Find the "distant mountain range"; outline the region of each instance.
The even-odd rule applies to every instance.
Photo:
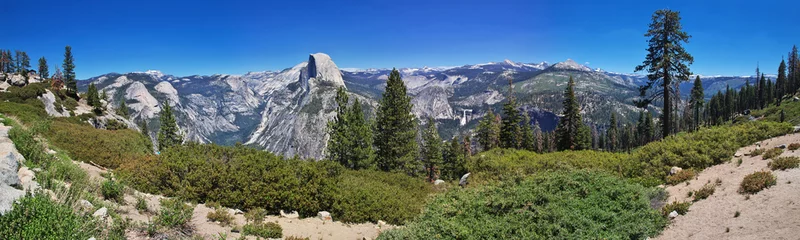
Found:
[[[310,54],[307,61],[281,71],[250,72],[244,75],[174,76],[155,71],[106,74],[78,82],[83,92],[91,81],[105,91],[115,105],[124,100],[130,109],[132,119],[137,122],[147,121],[150,133],[153,137],[159,125],[158,115],[164,102],[173,106],[178,122],[188,141],[231,145],[238,142],[289,156],[298,155],[303,157],[322,158],[327,141],[326,124],[334,115],[335,103],[333,99],[336,87],[345,86],[350,93],[364,103],[367,114],[372,114],[383,91],[390,69],[352,69],[340,70],[327,54]],[[554,130],[561,108],[562,96],[567,80],[571,76],[575,79],[577,95],[587,122],[604,126],[613,112],[632,122],[638,117],[639,109],[632,105],[632,101],[638,94],[638,86],[647,82],[644,75],[613,73],[588,67],[571,60],[555,63],[520,63],[507,60],[502,62],[493,62],[455,67],[424,68],[399,68],[400,72],[412,98],[413,112],[422,120],[436,118],[442,138],[468,133],[489,108],[499,111],[509,91],[509,82],[513,83],[513,90],[523,109],[546,130]],[[738,88],[753,77],[714,76],[701,77],[708,97],[727,86]],[[691,83],[681,85],[681,95],[688,95]]]

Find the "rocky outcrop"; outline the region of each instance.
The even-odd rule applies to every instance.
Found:
[[[39,101],[40,99],[44,105],[46,113],[51,116],[56,117],[69,117],[70,113],[62,106],[55,106],[56,97],[50,90],[46,90],[44,94],[38,97]]]
[[[0,215],[11,209],[13,202],[24,195],[22,183],[18,175],[19,165],[24,159],[20,153],[18,152],[13,143],[8,137],[8,132],[11,128],[0,124]]]

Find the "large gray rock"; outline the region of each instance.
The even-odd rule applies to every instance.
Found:
[[[683,169],[679,167],[675,166],[673,166],[670,170],[670,175],[674,175],[682,171],[683,171]]]
[[[55,105],[56,97],[50,90],[46,90],[45,94],[44,94],[37,99],[41,100],[45,107],[45,110],[48,115],[55,117],[69,117],[70,115],[68,111],[62,106],[60,108],[62,109],[58,109]]]
[[[34,182],[35,177],[35,173],[27,167],[24,166],[19,169],[18,174],[19,179],[23,190],[28,191],[35,192],[35,190],[39,189],[39,185],[35,180]]]
[[[25,193],[23,191],[4,184],[0,184],[0,215],[12,209],[13,203],[19,198],[23,197]]]
[[[319,212],[318,213],[318,218],[319,218],[324,221],[332,221],[332,218],[330,213],[326,211],[321,211]]]
[[[14,152],[9,151],[5,151],[5,149],[0,149],[0,153],[3,153],[3,156],[0,156],[0,184],[5,185],[17,187],[21,188],[22,186],[21,182],[18,176],[18,170],[19,164],[17,156]]]
[[[93,216],[99,218],[105,218],[107,215],[107,211],[108,211],[106,207],[103,207],[97,210],[93,213]]]
[[[15,86],[24,86],[27,84],[25,78],[21,75],[13,74],[15,75],[11,75],[9,79],[9,83]]]
[[[465,174],[460,178],[459,182],[459,186],[463,187],[467,185],[468,183],[468,177],[469,177],[471,173],[467,173]]]

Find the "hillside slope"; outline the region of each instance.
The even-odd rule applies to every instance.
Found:
[[[667,187],[670,196],[669,201],[692,201],[687,192],[699,189],[708,183],[712,183],[719,179],[721,183],[709,198],[693,203],[686,215],[676,217],[657,239],[796,239],[800,228],[800,195],[800,169],[796,168],[783,171],[772,171],[777,177],[777,184],[748,197],[737,192],[745,175],[762,170],[769,170],[768,163],[772,160],[763,160],[761,156],[745,156],[749,152],[759,147],[755,144],[738,150],[736,156],[730,162],[707,168],[694,179],[685,184]],[[762,141],[760,146],[765,149],[770,149],[781,145],[800,142],[800,132]],[[800,156],[800,151],[786,151],[780,156]],[[740,157],[741,165],[737,164]],[[737,218],[736,212],[741,213]]]

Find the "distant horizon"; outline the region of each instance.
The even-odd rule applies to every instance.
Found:
[[[678,0],[667,3],[631,1],[600,2],[584,0],[565,2],[512,0],[500,2],[489,2],[473,0],[411,1],[396,2],[372,1],[336,3],[331,1],[277,2],[230,1],[223,3],[142,0],[134,3],[111,1],[90,1],[70,2],[44,0],[40,1],[10,1],[0,11],[0,20],[22,24],[6,24],[7,35],[0,39],[0,49],[27,51],[35,68],[38,57],[46,57],[51,68],[62,63],[64,45],[72,45],[78,79],[85,79],[113,72],[124,73],[155,69],[178,76],[225,74],[239,75],[247,72],[285,69],[305,60],[308,53],[321,52],[330,54],[340,68],[410,68],[428,66],[458,66],[506,60],[525,63],[556,62],[573,59],[579,63],[617,73],[631,73],[646,57],[647,40],[644,36],[654,10],[667,8],[680,11],[683,27],[692,37],[685,47],[696,59],[691,72],[707,76],[752,76],[758,64],[763,72],[776,73],[779,62],[800,39],[794,9],[800,9],[800,1],[756,2],[737,0],[723,2]]]

